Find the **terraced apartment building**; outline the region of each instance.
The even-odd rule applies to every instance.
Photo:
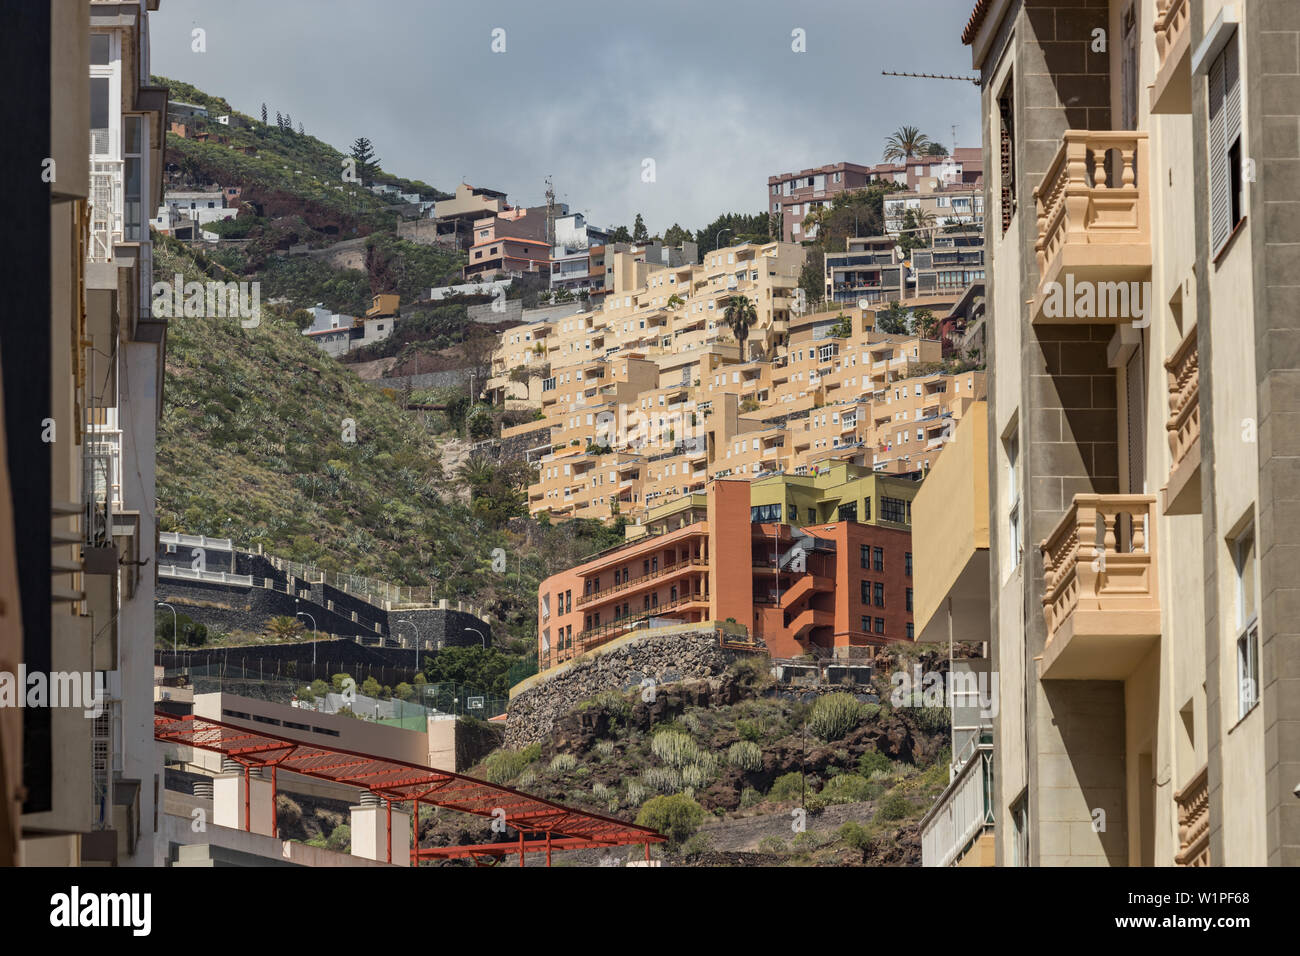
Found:
[[[539,419],[503,430],[502,438],[525,441],[540,468],[528,494],[531,514],[606,519],[620,515],[639,525],[653,508],[702,491],[711,478],[815,473],[837,462],[849,462],[889,474],[916,476],[931,468],[955,422],[984,391],[984,372],[943,373],[941,342],[918,335],[877,332],[877,309],[862,302],[804,314],[790,314],[791,288],[775,282],[792,282],[803,249],[775,243],[737,248],[747,276],[731,285],[721,274],[688,280],[691,269],[657,268],[638,262],[626,281],[639,283],[640,292],[615,291],[618,309],[576,314],[556,321],[521,324],[501,334],[487,393],[508,407],[535,409]],[[752,357],[745,361],[723,314],[732,293],[775,305],[755,309],[757,320],[745,346]],[[957,296],[941,295],[907,301],[942,318]],[[699,271],[735,268],[730,250],[710,254]],[[752,267],[770,258],[771,276]]]
[[[926,826],[944,831],[930,839],[927,863],[966,862],[990,825],[996,833],[992,861],[1002,865],[1297,865],[1300,859],[1300,645],[1295,541],[1300,537],[1300,443],[1300,321],[1293,301],[1300,277],[1295,168],[1300,161],[1300,5],[1284,0],[978,0],[963,34],[981,78],[986,178],[988,395],[987,454],[943,458],[951,488],[986,488],[988,517],[980,544],[975,515],[963,551],[924,607],[923,635],[985,643],[1000,685],[1000,706],[992,721],[991,777],[980,795],[961,766]]]

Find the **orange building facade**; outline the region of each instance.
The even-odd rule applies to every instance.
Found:
[[[706,517],[683,527],[612,549],[543,581],[539,590],[538,627],[539,668],[545,670],[635,630],[709,621],[736,622],[764,642],[773,657],[787,658],[813,652],[821,656],[870,656],[876,646],[912,638],[910,532],[856,521],[798,526],[755,519],[748,481],[719,479],[708,483]]]

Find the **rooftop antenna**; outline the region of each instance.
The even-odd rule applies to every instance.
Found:
[[[969,82],[979,87],[981,81],[979,77],[947,75],[923,73],[898,72],[892,71],[882,71],[882,75],[889,76],[915,78],[923,78],[947,80],[962,81]]]
[[[548,176],[545,180],[547,188],[545,193],[547,209],[546,218],[546,237],[548,246],[554,246],[555,224],[555,193],[553,188],[552,177]]]

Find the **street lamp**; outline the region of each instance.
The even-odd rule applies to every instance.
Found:
[[[306,617],[311,621],[313,633],[313,660],[312,658],[313,668],[316,664],[317,626],[313,616],[307,612],[296,611],[295,617]],[[295,605],[298,605],[298,599],[295,599]]]
[[[486,649],[486,638],[484,634],[480,631],[476,629],[467,627],[463,630],[466,632],[473,632],[479,635],[483,642],[483,648]]]
[[[715,245],[715,252],[720,248],[721,238],[722,234],[730,232],[734,234],[735,229],[729,228],[720,230],[717,234]]]
[[[178,653],[177,646],[177,639],[178,635],[177,626],[177,613],[174,607],[170,604],[163,602],[156,602],[158,607],[165,607],[171,610],[173,618],[173,649],[174,655]]]

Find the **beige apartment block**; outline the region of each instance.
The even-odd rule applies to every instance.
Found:
[[[1300,5],[1282,0],[978,1],[963,36],[981,78],[984,135],[987,280],[990,655],[1002,689],[994,740],[996,859],[1002,865],[1300,865],[1300,659],[1300,583],[1294,542],[1299,534],[1300,321],[1293,303],[1300,265],[1293,210],[1300,205],[1292,169],[1300,159],[1295,85],[1300,73]],[[1095,30],[1110,38],[1105,53],[1092,51]]]

